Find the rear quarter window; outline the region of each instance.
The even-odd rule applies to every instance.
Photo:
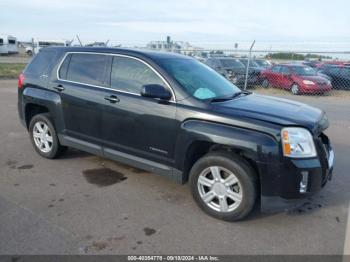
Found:
[[[70,63],[71,55],[67,55],[64,60],[59,69],[59,78],[62,79],[67,79],[67,75],[69,63]]]
[[[31,74],[29,75],[35,76],[48,75],[48,71],[50,67],[54,62],[56,57],[56,51],[52,50],[44,50],[46,51],[41,51],[34,57],[25,70],[26,75]]]

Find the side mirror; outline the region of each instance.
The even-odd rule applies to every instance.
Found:
[[[170,100],[172,96],[171,92],[163,86],[162,85],[154,84],[150,84],[148,85],[144,85],[142,88],[141,92],[141,96],[151,98],[155,98],[163,100]]]

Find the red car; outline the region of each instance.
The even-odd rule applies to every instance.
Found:
[[[327,79],[321,76],[317,75],[317,72],[312,68],[308,66],[297,64],[277,64],[262,72],[261,71],[262,85],[265,89],[270,86],[275,87],[286,89],[291,91],[294,95],[301,94],[322,94],[331,91],[332,87],[331,82]]]

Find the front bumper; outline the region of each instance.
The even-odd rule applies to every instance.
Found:
[[[304,199],[313,195],[321,190],[332,177],[334,162],[334,152],[327,137],[323,133],[319,138],[315,140],[315,145],[317,149],[317,157],[306,159],[287,159],[282,163],[275,164],[267,163],[259,163],[258,168],[259,168],[261,184],[261,210],[265,212],[284,210],[295,207],[303,203]]]
[[[302,84],[300,89],[302,93],[309,94],[316,94],[330,92],[332,90],[332,86],[330,85],[317,85],[319,84],[313,85],[308,85]]]

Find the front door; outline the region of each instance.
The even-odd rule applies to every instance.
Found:
[[[169,101],[163,101],[156,99],[142,97],[140,93],[142,86],[148,84],[159,84],[169,88],[160,76],[154,69],[140,60],[135,58],[123,56],[114,56],[112,64],[110,90],[106,92],[106,102],[102,120],[103,129],[102,135],[107,152],[110,148],[111,149],[169,166],[173,160],[174,156],[174,149],[178,125],[175,119],[176,109],[176,105],[174,97]]]

